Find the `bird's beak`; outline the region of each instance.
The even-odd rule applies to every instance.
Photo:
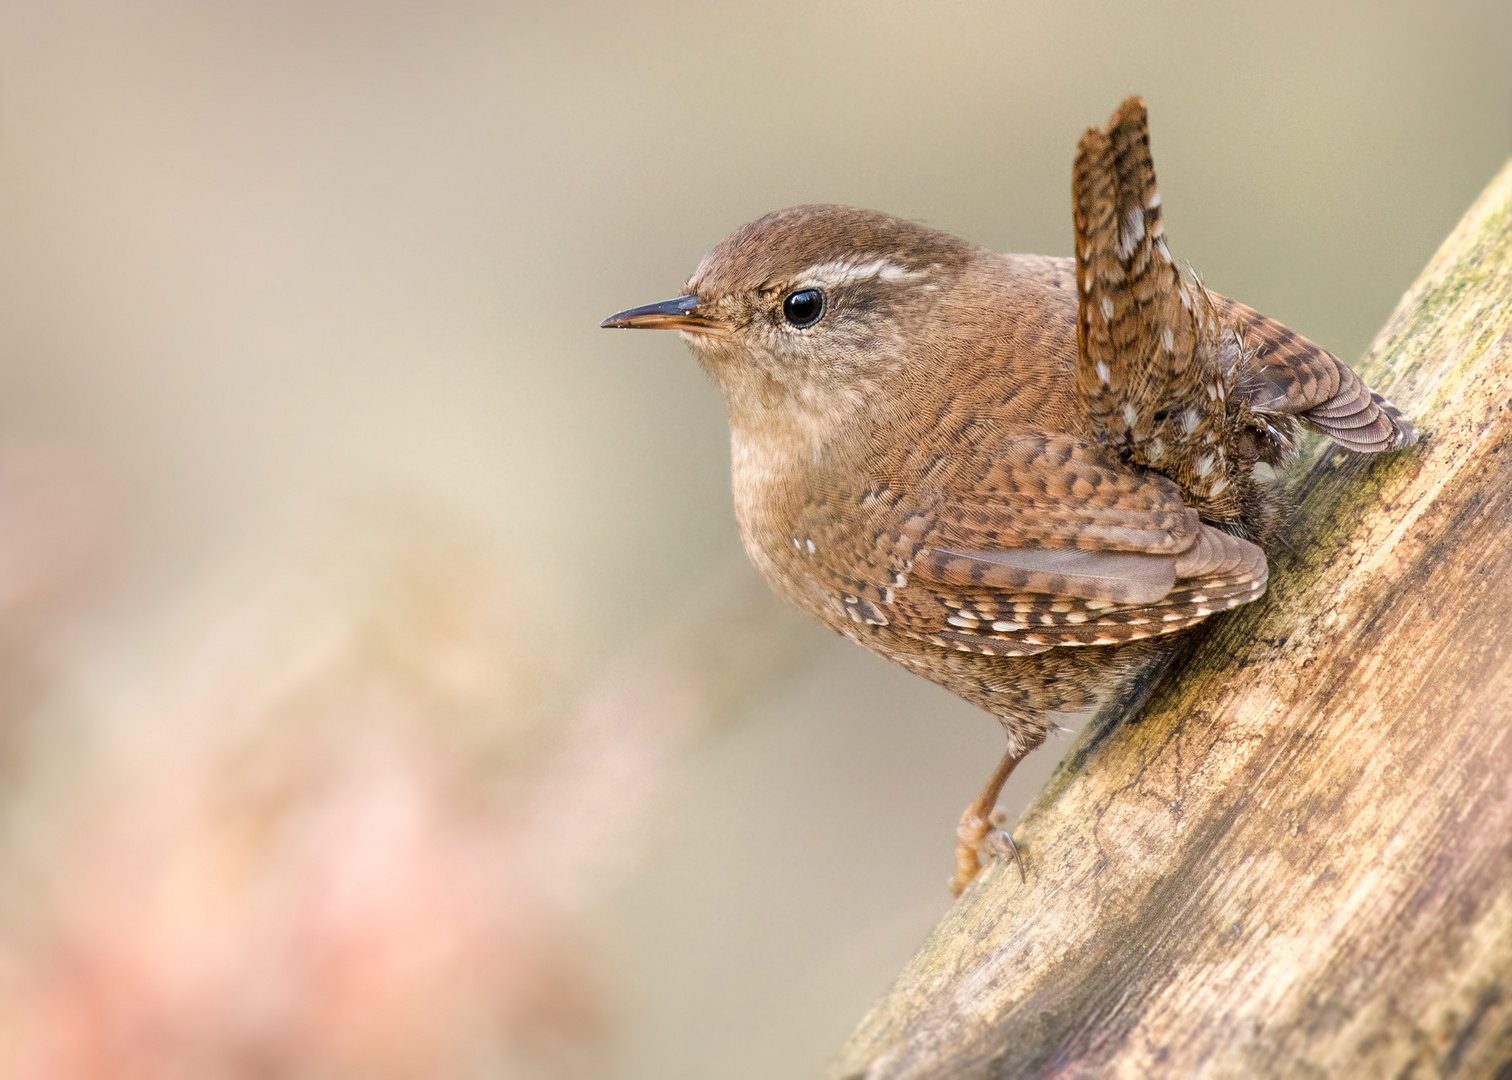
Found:
[[[689,330],[694,331],[715,329],[718,324],[706,315],[699,312],[697,295],[686,295],[669,300],[630,309],[612,315],[600,324],[602,328],[637,328]]]

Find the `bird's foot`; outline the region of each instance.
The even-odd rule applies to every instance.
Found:
[[[983,858],[1004,858],[1011,856],[1017,864],[1022,880],[1028,880],[1023,859],[1010,833],[1001,827],[1005,820],[1004,814],[995,811],[984,818],[973,806],[964,813],[957,828],[956,873],[950,885],[952,895],[959,896],[980,871],[983,865]]]

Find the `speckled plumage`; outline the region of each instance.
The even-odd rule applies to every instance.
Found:
[[[1360,451],[1387,450],[1413,441],[1412,427],[1339,360],[1284,327],[1181,276],[1166,248],[1142,102],[1131,97],[1103,131],[1089,130],[1080,142],[1073,175],[1074,259],[997,254],[934,230],[871,211],[820,205],[777,211],[739,229],[706,256],[678,301],[615,315],[605,325],[678,327],[726,397],[732,437],[734,496],[741,534],[752,560],[779,593],[833,629],[993,713],[1008,733],[1009,751],[998,776],[964,819],[958,888],[972,875],[992,801],[1013,763],[1044,740],[1054,712],[1083,710],[1106,698],[1162,637],[1263,594],[1267,570],[1260,542],[1276,531],[1278,512],[1254,466],[1279,464],[1291,453],[1299,420]],[[784,319],[784,298],[807,288],[824,293],[824,316],[805,328]]]

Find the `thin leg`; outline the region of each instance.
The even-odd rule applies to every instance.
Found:
[[[1028,751],[1015,752],[1011,750],[1005,753],[983,791],[962,815],[957,831],[958,839],[956,849],[957,869],[951,884],[952,895],[959,896],[981,869],[980,852],[994,826],[993,812],[1000,793],[1011,773]],[[1023,880],[1027,880],[1024,863],[1010,833],[1003,831],[1000,836],[1015,859]]]

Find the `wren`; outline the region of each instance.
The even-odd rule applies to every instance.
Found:
[[[990,712],[1007,732],[1007,753],[958,827],[956,894],[977,874],[992,831],[993,807],[1014,765],[1044,740],[1054,713],[1085,711],[1106,699],[1174,634],[1263,595],[1268,575],[1263,548],[1282,524],[1273,471],[1295,453],[1299,423],[1359,453],[1387,452],[1415,441],[1414,427],[1340,360],[1282,325],[1207,289],[1177,268],[1166,245],[1143,100],[1131,96],[1102,129],[1082,135],[1073,167],[1074,259],[994,253],[950,235],[877,212],[836,206],[801,206],[769,214],[737,230],[707,254],[677,299],[620,312],[602,326],[677,329],[725,397],[732,438],[733,494],[740,531],[750,558],[777,593],[834,630]],[[1008,833],[996,842],[1024,865]]]

